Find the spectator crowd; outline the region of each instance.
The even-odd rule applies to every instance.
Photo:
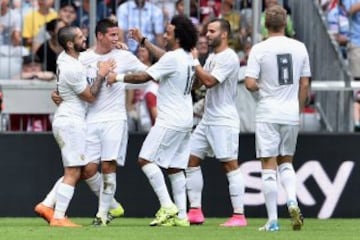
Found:
[[[79,26],[88,40],[93,33],[89,31],[90,16],[90,0],[22,0],[0,0],[0,79],[36,79],[51,81],[56,79],[56,58],[63,49],[57,42],[57,34],[60,28],[71,25]],[[119,32],[119,40],[127,45],[129,50],[139,58],[144,64],[149,65],[154,63],[151,56],[133,40],[129,34],[130,28],[138,28],[149,41],[160,47],[164,46],[164,30],[166,25],[174,15],[187,15],[198,29],[199,37],[197,48],[199,52],[199,59],[202,66],[211,49],[207,47],[206,28],[209,21],[214,18],[223,18],[230,22],[231,30],[229,45],[237,53],[241,67],[246,67],[248,55],[252,45],[252,0],[190,0],[189,9],[186,9],[184,0],[119,0],[115,1],[105,0],[96,0],[96,21],[105,18],[110,18],[118,22]],[[350,24],[359,24],[360,15],[355,8],[351,8],[350,2],[360,2],[343,0],[319,0],[319,4],[326,13],[329,32],[339,45],[339,51],[344,58],[348,59],[353,71],[355,79],[360,78],[360,73],[352,62],[356,62],[358,48],[357,39],[350,31]],[[126,97],[130,131],[147,131],[154,122],[156,117],[156,100],[157,84],[144,88],[128,89]],[[263,0],[263,11],[274,5],[282,3],[288,14],[286,30],[286,36],[296,38],[296,33],[291,16],[291,11],[286,0]],[[194,128],[201,118],[206,89],[202,88],[192,92],[194,107]],[[247,125],[253,117],[254,109],[238,108],[242,124],[242,131],[253,131],[253,127]],[[21,124],[17,123],[12,126],[25,126],[8,129],[24,131],[31,130],[42,131],[51,130],[51,124],[46,123],[39,124],[46,127],[29,127],[27,120],[28,116]],[[355,121],[360,131],[360,99],[354,102]],[[260,29],[261,39],[267,39],[267,31],[263,12],[260,18]],[[37,66],[36,73],[29,73],[29,63]],[[254,103],[254,96],[247,94],[244,100]],[[239,79],[240,89],[244,78],[241,73]],[[349,19],[349,11],[357,17]],[[350,45],[352,50],[348,50]]]

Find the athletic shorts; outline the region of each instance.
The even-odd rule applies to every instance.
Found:
[[[101,161],[105,161],[116,160],[117,164],[121,166],[125,164],[126,153],[128,140],[128,126],[126,120],[113,120],[104,122],[90,123],[87,124],[86,151],[86,156],[89,161],[98,163]]]
[[[225,162],[233,160],[238,159],[239,137],[239,129],[232,127],[228,126],[214,125],[206,125],[201,122],[196,128],[191,136],[190,144],[191,146],[191,155],[196,156],[203,160],[207,156],[214,156],[221,161]]]
[[[259,158],[275,157],[280,156],[293,156],[295,152],[299,127],[299,125],[290,125],[271,123],[262,123],[257,122],[255,129],[256,151],[256,157]]]
[[[66,167],[83,166],[87,164],[87,161],[85,157],[85,147],[86,125],[85,121],[75,119],[71,119],[68,117],[56,117],[53,122],[52,127],[54,136],[60,148],[62,157],[63,166]]]
[[[171,168],[185,169],[187,167],[190,153],[190,131],[186,132],[182,132],[167,128],[155,125],[150,130],[143,144],[140,152],[139,157],[148,161],[156,163],[159,166],[166,169]]]

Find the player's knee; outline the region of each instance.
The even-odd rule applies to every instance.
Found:
[[[150,163],[150,162],[144,159],[140,158],[138,159],[138,163],[141,168],[147,164]]]
[[[289,155],[285,155],[287,156],[278,156],[277,161],[277,165],[280,165],[284,163],[292,163],[293,161],[293,157]]]
[[[229,172],[237,170],[239,167],[237,160],[230,160],[232,161],[221,162],[223,168],[226,173],[230,173]]]
[[[117,165],[116,161],[103,161],[101,165],[101,170],[103,174],[113,173],[116,172]]]
[[[98,165],[96,164],[89,164],[84,167],[83,168],[81,174],[81,179],[86,179],[90,178],[96,174],[98,170]]]
[[[76,186],[74,185],[79,181],[81,174],[81,169],[77,167],[66,167],[64,173],[64,177],[63,182],[68,184],[72,186]]]
[[[193,155],[190,155],[189,161],[188,163],[188,167],[199,167],[201,163],[201,159],[200,158]]]
[[[167,174],[172,175],[170,174],[175,174],[183,171],[183,169],[175,168],[168,168],[167,170]]]

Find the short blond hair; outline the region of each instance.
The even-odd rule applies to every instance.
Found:
[[[276,5],[271,7],[265,11],[265,27],[269,30],[267,31],[276,32],[280,32],[284,30],[286,26],[287,22],[287,14],[285,9],[279,5]]]

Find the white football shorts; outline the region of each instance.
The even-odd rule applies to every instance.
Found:
[[[293,156],[295,152],[299,127],[299,125],[290,125],[271,123],[262,123],[257,122],[255,128],[256,155],[257,158],[262,158],[282,156]]]
[[[85,157],[85,147],[86,125],[85,121],[83,121],[76,119],[72,119],[68,117],[59,117],[55,117],[55,118],[52,124],[53,134],[60,148],[62,157],[63,166],[66,167],[83,166],[87,164],[87,161]]]
[[[190,142],[191,148],[191,155],[196,156],[203,160],[207,156],[214,156],[221,161],[224,162],[233,160],[238,159],[239,141],[239,129],[230,126],[216,125],[205,125],[201,121],[192,134]]]
[[[110,121],[92,123],[88,123],[87,127],[86,146],[86,155],[87,159],[91,162],[99,163],[101,161],[107,161],[116,160],[117,164],[121,166],[125,165],[126,154],[128,139],[128,126],[126,120],[114,120]]]
[[[187,167],[190,153],[190,131],[186,132],[182,132],[167,128],[155,125],[150,130],[143,144],[140,152],[139,157],[148,161],[153,162],[165,169],[169,168],[173,168],[184,169]]]

